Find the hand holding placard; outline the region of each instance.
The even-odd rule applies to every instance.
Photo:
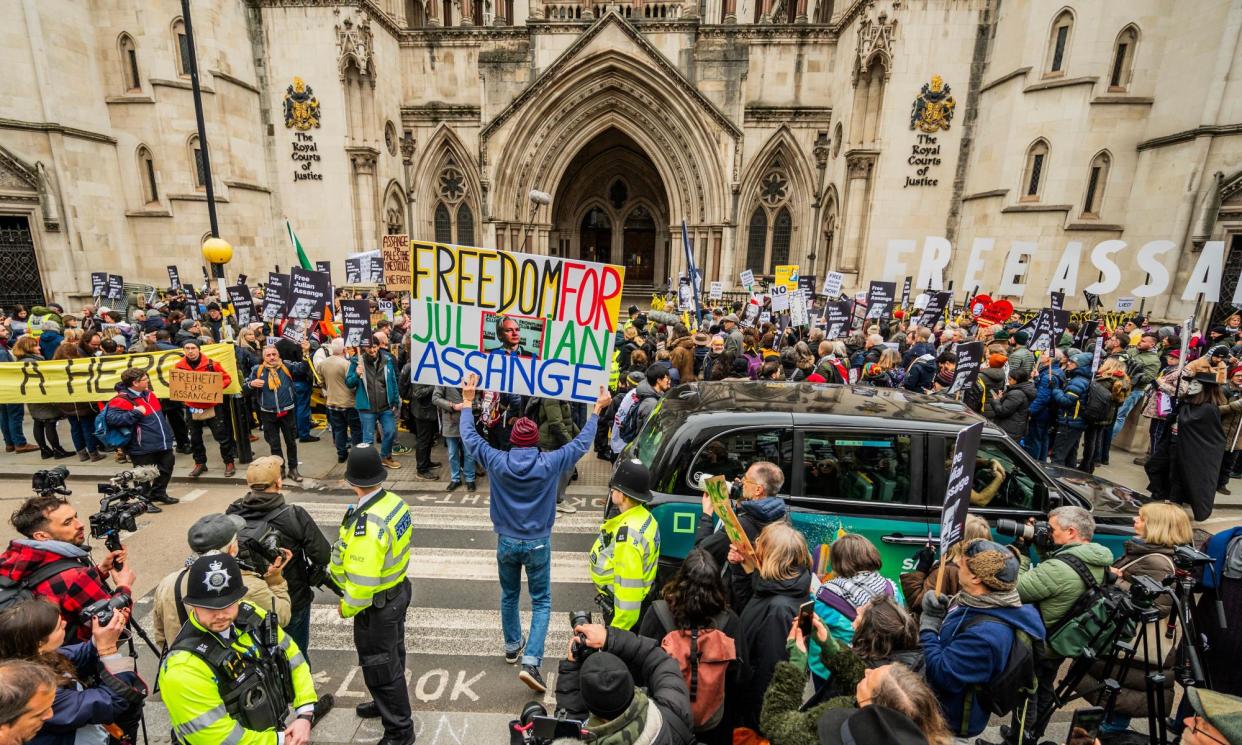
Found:
[[[728,486],[722,475],[701,478],[700,485],[711,501],[714,512],[721,521],[723,529],[728,536],[732,546],[731,551],[735,550],[741,555],[743,568],[748,574],[753,572],[757,567],[754,557],[755,553],[749,538],[744,531],[734,511],[728,495]]]

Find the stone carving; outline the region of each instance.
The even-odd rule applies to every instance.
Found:
[[[286,127],[303,131],[320,127],[320,105],[311,88],[299,77],[294,76],[292,84],[287,88],[284,98],[284,115]]]
[[[863,18],[859,25],[855,63],[853,73],[853,85],[857,85],[861,72],[869,66],[874,56],[880,56],[884,62],[883,66],[886,81],[891,67],[890,61],[893,55],[893,45],[896,33],[896,18],[889,20],[886,13],[881,12],[873,22],[870,18]]]
[[[909,129],[917,129],[928,134],[933,134],[941,130],[949,130],[956,103],[950,88],[939,75],[934,75],[929,83],[923,85],[920,93],[914,101]]]
[[[374,77],[372,35],[369,17],[363,15],[362,20],[356,23],[352,17],[347,17],[336,26],[338,53],[338,65],[343,81],[347,70],[351,63],[356,65],[361,74]]]

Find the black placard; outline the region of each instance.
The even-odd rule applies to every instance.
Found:
[[[117,302],[121,301],[124,295],[123,282],[123,278],[121,275],[107,274],[107,286],[105,295],[110,301]]]
[[[928,303],[919,320],[918,325],[922,327],[934,327],[937,322],[942,318],[944,311],[951,301],[952,295],[951,291],[932,291],[928,293]]]
[[[169,280],[169,287],[173,289],[181,288],[181,282],[178,268],[174,265],[167,265],[167,273]]]
[[[247,283],[248,275],[244,274],[239,274],[237,280],[238,285],[245,286]]]
[[[270,272],[265,289],[263,309],[263,320],[270,321],[283,317],[286,311],[290,289],[290,279],[288,275]]]
[[[1095,338],[1100,323],[1096,318],[1085,322],[1080,329],[1074,341],[1075,347],[1080,350],[1085,351],[1088,349],[1089,345]]]
[[[984,351],[983,342],[979,341],[959,343],[956,348],[957,362],[954,380],[948,392],[952,395],[971,389],[976,383]]]
[[[867,319],[882,318],[889,316],[896,299],[896,282],[883,282],[871,281],[869,285],[867,296]]]
[[[984,422],[979,421],[959,431],[957,435],[950,465],[942,514],[940,534],[940,556],[946,556],[949,549],[963,538],[975,473],[975,462]]]
[[[1054,291],[1050,293],[1050,308],[1055,309],[1063,309],[1064,305],[1064,298],[1065,296],[1063,292]]]
[[[371,345],[372,332],[370,317],[369,302],[365,299],[357,300],[340,300],[341,312],[342,334],[344,338],[346,347],[367,347]]]
[[[250,323],[253,316],[254,303],[249,289],[243,284],[225,288],[230,301],[233,305],[239,326],[244,326]]]
[[[346,285],[354,285],[362,283],[362,277],[364,256],[345,259]]]
[[[326,260],[322,261],[315,261],[315,271],[327,274],[330,276],[331,270],[330,261]]]
[[[907,276],[904,281],[901,295],[900,306],[904,308],[909,305],[913,276]]]
[[[826,307],[827,329],[826,338],[830,340],[840,338],[847,335],[849,330],[851,301],[846,300],[842,301],[829,301]]]
[[[288,309],[286,314],[291,318],[318,320],[322,320],[325,306],[330,298],[330,280],[327,274],[315,271],[309,271],[293,266],[290,276],[291,280]]]
[[[106,272],[92,272],[91,277],[92,297],[99,298],[104,295],[107,285],[107,278],[108,276]]]

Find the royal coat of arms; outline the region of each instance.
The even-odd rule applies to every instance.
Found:
[[[949,129],[956,104],[950,88],[939,75],[934,75],[929,84],[924,84],[919,95],[914,101],[911,119],[910,128],[930,134]]]
[[[311,87],[298,77],[294,77],[292,83],[287,89],[284,99],[284,113],[286,128],[294,128],[303,131],[320,126],[320,105]]]

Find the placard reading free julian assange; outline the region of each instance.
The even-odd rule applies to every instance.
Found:
[[[413,382],[460,387],[469,372],[478,375],[480,389],[530,396],[585,402],[595,402],[601,385],[607,385],[620,309],[624,267],[593,262],[460,246],[412,241],[411,357]]]

